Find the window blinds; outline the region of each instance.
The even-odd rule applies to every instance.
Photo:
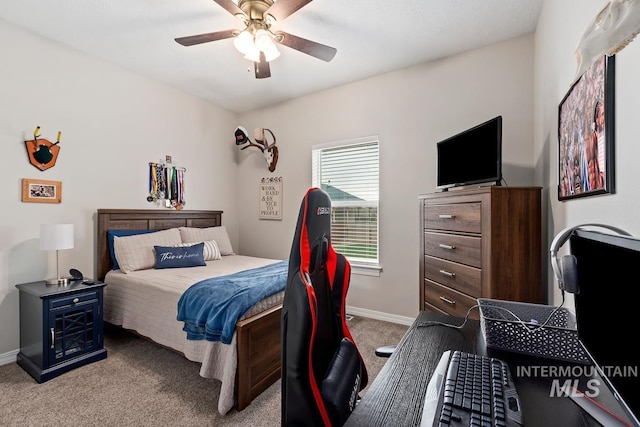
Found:
[[[352,261],[359,261],[370,263],[378,263],[378,213],[379,191],[379,145],[377,137],[371,137],[352,142],[338,143],[312,149],[312,163],[313,185],[326,191],[332,200],[331,233],[332,244],[335,250],[345,255]]]

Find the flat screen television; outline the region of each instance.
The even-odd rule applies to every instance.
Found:
[[[497,186],[501,184],[502,178],[502,116],[499,116],[437,143],[437,185],[438,189],[446,190],[452,187],[494,182]]]
[[[639,426],[640,408],[640,374],[639,370],[640,358],[637,348],[637,334],[636,329],[638,322],[637,288],[638,280],[637,266],[640,265],[640,240],[625,236],[609,234],[586,230],[577,230],[570,238],[571,254],[576,257],[577,279],[579,290],[575,295],[575,306],[578,336],[605,383],[626,413],[633,426]]]

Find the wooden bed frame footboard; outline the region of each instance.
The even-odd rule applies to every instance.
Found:
[[[240,411],[247,407],[253,399],[281,377],[280,320],[282,304],[238,322],[236,326],[237,338],[237,366],[235,390],[236,409]],[[97,230],[96,277],[102,281],[112,265],[108,244],[107,231],[111,229],[124,229],[131,230],[154,229],[158,230],[184,226],[189,227],[209,227],[221,225],[222,211],[197,210],[192,211],[184,210],[104,209],[97,209]]]
[[[282,304],[243,320],[239,321],[236,326],[237,336],[238,355],[236,379],[236,403],[238,412],[242,410],[251,403],[251,401],[281,377],[281,351],[280,320]]]

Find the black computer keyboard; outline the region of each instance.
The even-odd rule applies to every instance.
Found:
[[[439,427],[458,426],[499,427],[523,426],[523,421],[518,394],[515,388],[508,366],[501,360],[458,351],[452,351],[446,368],[446,372],[438,386],[438,402],[437,406],[431,415],[432,419],[431,425]],[[426,424],[424,419],[422,425]]]

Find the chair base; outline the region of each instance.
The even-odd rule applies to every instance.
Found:
[[[396,345],[388,345],[386,346],[378,347],[375,351],[376,356],[381,357],[386,357],[386,358],[390,357],[396,348]]]

